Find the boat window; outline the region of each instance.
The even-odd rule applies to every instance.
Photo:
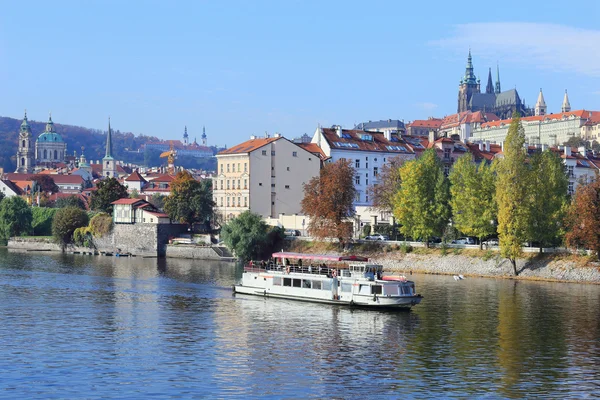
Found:
[[[282,282],[282,278],[280,277],[274,276],[273,279],[273,285],[276,286],[281,286]]]
[[[371,293],[370,289],[370,285],[362,284],[359,287],[359,293],[365,295],[370,295]]]
[[[400,286],[401,292],[403,295],[410,295],[411,293],[410,287],[405,285],[401,285],[403,286]]]
[[[307,288],[309,288],[310,289],[312,285],[311,286],[311,281],[309,280],[303,280],[302,283],[302,287]]]
[[[382,285],[371,285],[372,293],[370,294],[382,294]]]
[[[329,292],[332,288],[332,281],[330,280],[325,280],[324,282],[323,280],[322,289],[324,290],[328,290]]]
[[[292,286],[295,287],[301,287],[302,280],[300,279],[293,279]]]
[[[352,286],[352,284],[350,283],[345,283],[345,282],[341,284],[341,291],[344,292],[351,292]]]
[[[398,295],[399,293],[399,285],[395,285],[391,284],[393,285],[384,285],[383,288],[383,295]]]
[[[286,286],[291,287],[292,285],[291,283],[292,279],[290,278],[283,278],[283,286]]]
[[[321,281],[317,280],[313,280],[315,281],[312,281],[312,288],[314,289],[318,289],[319,291],[322,287]]]
[[[350,271],[348,270],[342,270],[341,273],[342,271],[342,276],[345,277],[350,277],[351,275]]]

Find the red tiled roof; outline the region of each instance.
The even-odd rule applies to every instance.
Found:
[[[137,170],[133,171],[124,181],[129,182],[134,182],[132,181],[139,182],[147,182],[138,172]]]
[[[23,194],[23,190],[20,187],[10,180],[6,179],[5,181],[3,178],[2,182],[17,195],[21,195]]]
[[[123,198],[110,203],[113,204],[119,204],[132,205],[138,202],[142,202],[145,201],[138,198]]]
[[[165,174],[158,176],[158,177],[151,180],[151,182],[165,182],[169,183],[173,181],[174,179],[175,178],[171,175],[167,174]]]
[[[326,155],[320,147],[315,143],[299,143],[298,146],[310,152],[311,153],[318,155],[321,160],[325,160],[329,158]]]
[[[593,116],[594,112],[583,110],[577,110],[569,112],[549,114],[541,116],[536,116],[522,117],[521,121],[525,122],[530,121],[543,121],[547,119],[550,120],[560,120],[566,117],[568,118],[572,116],[580,118],[589,118],[591,114]],[[484,123],[480,126],[483,128],[488,127],[497,127],[503,125],[510,125],[512,119],[507,119],[503,120],[498,120]]]
[[[281,136],[277,137],[261,138],[252,139],[225,150],[219,152],[217,155],[236,154],[241,154],[248,153],[282,138]]]
[[[155,216],[161,218],[169,218],[168,214],[164,213],[149,211],[144,211],[147,213]]]
[[[439,129],[441,127],[443,120],[438,118],[430,118],[426,120],[415,120],[407,125],[407,126],[412,127],[422,127]]]
[[[53,174],[49,176],[54,180],[57,185],[64,184],[80,184],[84,182],[82,176],[78,175],[69,175]],[[36,174],[7,173],[5,175],[7,179],[14,181],[23,180],[31,181]]]
[[[332,149],[342,150],[363,151],[369,151],[395,153],[401,154],[404,153],[413,153],[412,148],[403,140],[401,136],[395,135],[391,135],[392,140],[386,140],[384,133],[358,130],[342,130],[342,138],[337,135],[336,129],[330,128],[322,128],[323,135]],[[373,140],[363,140],[360,135],[370,135]],[[353,147],[345,147],[345,143],[352,144]],[[335,145],[340,142],[341,146]],[[387,147],[392,145],[393,148]]]

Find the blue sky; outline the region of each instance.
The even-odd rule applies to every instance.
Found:
[[[361,121],[393,118],[407,121],[456,113],[457,86],[464,69],[469,46],[473,51],[475,71],[485,85],[488,68],[499,62],[503,89],[517,87],[522,98],[533,106],[541,86],[550,112],[558,111],[566,88],[573,108],[600,110],[600,32],[597,21],[600,16],[600,1],[523,2],[379,1],[86,1],[23,1],[3,2],[0,17],[0,115],[21,118],[26,107],[31,120],[46,120],[50,110],[55,122],[104,129],[109,115],[114,128],[166,138],[180,138],[186,124],[191,137],[199,137],[205,124],[210,144],[232,146],[254,135],[279,132],[290,138],[313,132],[317,124],[350,126]]]

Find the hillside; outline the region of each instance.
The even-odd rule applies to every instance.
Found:
[[[105,155],[106,131],[70,125],[64,125],[55,122],[55,129],[63,138],[67,144],[67,153],[72,156],[74,151],[80,156],[82,147],[85,147],[84,154],[88,160],[100,160]],[[135,135],[130,132],[123,132],[112,129],[113,155],[117,160],[121,160],[127,163],[135,163],[141,165],[155,166],[167,163],[164,159],[160,159],[155,152],[144,153],[143,146],[146,142],[161,140],[155,137],[143,135]],[[13,172],[16,167],[16,158],[18,134],[22,120],[5,117],[0,117],[0,161],[0,166],[7,172]],[[188,168],[214,169],[216,165],[214,158],[210,160],[195,160],[187,157],[178,161],[178,164]],[[46,122],[33,121],[29,121],[34,138],[44,131]],[[213,147],[213,152],[216,153],[217,149]]]

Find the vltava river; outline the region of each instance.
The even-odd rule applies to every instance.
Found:
[[[547,398],[599,396],[600,392],[600,286],[560,284],[470,278],[458,282],[447,276],[412,275],[425,300],[411,312],[385,312],[358,310],[231,294],[231,286],[242,273],[237,265],[224,263],[13,252],[0,248],[0,397],[5,398],[155,398],[226,397],[316,398],[541,397]]]

